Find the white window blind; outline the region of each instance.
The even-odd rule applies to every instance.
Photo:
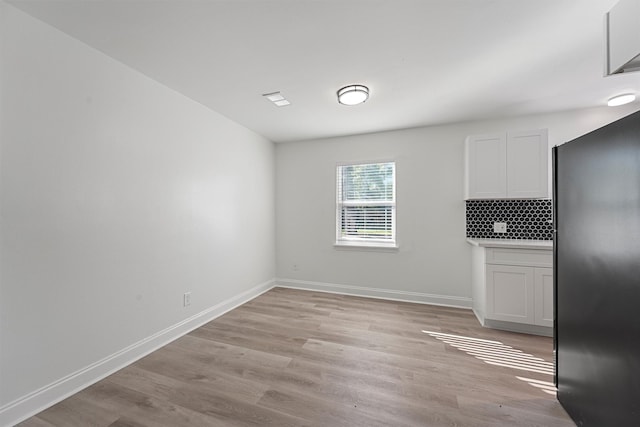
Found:
[[[336,227],[338,243],[343,242],[395,243],[395,213],[396,209],[395,186],[395,162],[386,162],[384,163],[374,163],[341,165],[337,167],[337,212]]]

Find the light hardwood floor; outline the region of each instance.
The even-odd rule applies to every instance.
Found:
[[[490,330],[481,327],[471,312],[467,310],[279,288],[275,288],[22,423],[23,427],[60,426],[330,426],[511,426],[574,426],[549,389],[553,341],[549,338]]]

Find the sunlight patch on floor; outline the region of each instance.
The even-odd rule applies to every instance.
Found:
[[[554,384],[551,382],[528,378],[524,377],[516,376],[516,378],[527,383],[532,386],[540,389],[544,392],[551,395],[556,395],[557,390]]]
[[[553,363],[548,362],[543,359],[526,353],[498,341],[489,340],[422,330],[422,332],[427,334],[434,338],[462,351],[490,365],[505,367],[518,370],[554,376],[554,367]],[[538,388],[545,393],[555,395],[556,389],[553,383],[529,378],[516,376],[519,380],[527,382],[531,386]]]

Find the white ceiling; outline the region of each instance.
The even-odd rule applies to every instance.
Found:
[[[14,0],[8,2],[173,89],[276,142],[354,134],[488,118],[600,106],[612,95],[629,91],[640,93],[640,73],[603,78],[603,16],[618,0],[200,0],[119,0]],[[352,107],[337,104],[335,91],[352,82],[369,86],[372,97],[364,104]],[[260,95],[280,90],[292,104],[279,109]]]

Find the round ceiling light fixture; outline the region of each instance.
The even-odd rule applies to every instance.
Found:
[[[611,107],[616,106],[624,105],[632,102],[635,101],[636,97],[634,94],[628,93],[627,94],[623,94],[613,97],[608,100],[607,105]]]
[[[337,92],[338,102],[345,105],[356,105],[364,102],[368,99],[369,95],[369,90],[366,86],[360,85],[350,85],[342,88]]]

